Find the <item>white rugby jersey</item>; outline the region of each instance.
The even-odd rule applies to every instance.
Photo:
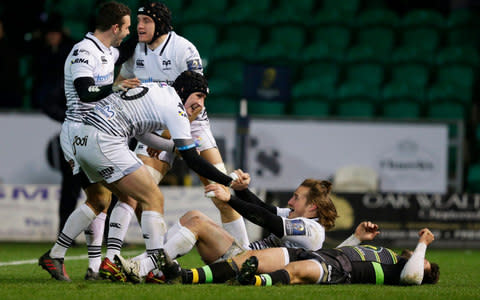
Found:
[[[146,43],[138,43],[133,56],[122,65],[120,75],[125,78],[130,78],[137,77],[142,83],[153,82],[165,82],[171,86],[174,81],[183,71],[190,70],[203,74],[203,70],[201,58],[195,46],[186,39],[178,35],[171,30],[164,42],[155,49],[151,50]]]
[[[92,111],[86,114],[83,120],[85,124],[93,126],[105,133],[116,136],[131,137],[168,128],[173,139],[178,139],[191,140],[190,125],[185,109],[179,97],[173,88],[165,84],[161,86],[156,83],[147,83],[139,87],[123,92],[114,93],[96,103]]]
[[[277,207],[277,215],[282,217],[284,230],[284,237],[279,238],[273,234],[271,234],[267,237],[261,240],[253,242],[249,244],[249,249],[262,249],[274,247],[301,248],[309,250],[317,250],[322,248],[325,237],[325,228],[319,223],[317,218],[311,219],[302,217],[298,218],[290,219],[288,217],[290,210],[289,208],[282,209]]]
[[[86,103],[81,101],[74,87],[74,80],[80,77],[93,77],[96,86],[101,86],[113,84],[114,78],[114,65],[119,56],[119,50],[113,47],[107,47],[91,33],[87,33],[84,39],[78,43],[74,45],[65,62],[64,71],[65,80],[64,84],[67,103],[66,120],[78,122],[82,122],[82,116],[92,109],[96,103]]]

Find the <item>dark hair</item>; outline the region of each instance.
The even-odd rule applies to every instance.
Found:
[[[301,186],[309,187],[309,191],[307,195],[307,203],[314,203],[317,207],[317,212],[319,220],[318,222],[325,227],[327,231],[335,226],[335,221],[338,216],[335,205],[333,203],[330,197],[330,195],[332,188],[332,183],[325,180],[307,179],[302,182]]]
[[[106,31],[110,29],[113,25],[117,24],[121,27],[123,24],[123,16],[131,15],[131,11],[126,5],[114,1],[110,1],[102,4],[99,9],[96,18],[96,29],[102,31]]]
[[[184,71],[177,77],[172,85],[181,99],[183,104],[191,94],[197,92],[201,92],[207,95],[209,92],[208,83],[205,77],[199,73],[192,71]]]
[[[431,267],[429,271],[425,271],[424,274],[422,282],[422,284],[435,284],[438,282],[440,273],[439,269],[439,265],[436,263],[434,263],[430,262]]]

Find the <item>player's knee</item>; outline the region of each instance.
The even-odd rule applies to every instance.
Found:
[[[180,219],[180,224],[182,224],[184,226],[192,218],[196,218],[194,217],[200,218],[204,218],[205,216],[203,213],[198,210],[191,210],[184,214]]]

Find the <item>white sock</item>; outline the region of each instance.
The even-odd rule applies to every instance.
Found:
[[[124,239],[128,229],[131,220],[134,214],[134,209],[129,205],[123,202],[118,202],[113,209],[109,221],[109,229],[107,243],[107,248],[106,257],[111,261],[113,261],[115,255],[120,254]]]
[[[88,252],[89,266],[94,272],[98,272],[101,262],[101,250],[103,239],[106,215],[106,214],[102,212],[96,216],[96,217],[90,224],[84,233],[85,233],[86,243]]]
[[[166,242],[164,248],[166,253],[173,259],[174,259],[187,253],[193,248],[197,240],[196,236],[186,227],[182,226],[178,232]]]
[[[146,268],[148,269],[147,273],[157,267],[156,259],[154,254],[161,248],[163,247],[163,242],[166,231],[166,225],[163,216],[159,213],[155,211],[143,211],[141,219],[141,226],[144,239],[145,240],[146,250],[148,254],[148,259],[144,260],[147,262]],[[142,273],[142,267],[141,270]]]
[[[245,224],[243,217],[241,217],[236,220],[228,223],[222,223],[222,227],[235,238],[235,239],[241,246],[245,246],[249,244],[249,240]]]
[[[183,227],[180,222],[178,219],[176,223],[168,229],[166,235],[165,233],[165,238],[164,242],[166,243],[171,238]]]
[[[51,258],[64,258],[67,250],[71,245],[74,239],[83,231],[87,228],[89,224],[93,221],[96,216],[93,210],[86,204],[82,204],[76,209],[72,213],[67,220],[64,227],[59,235],[55,244],[52,248],[50,254]]]
[[[132,258],[132,260],[136,261],[140,261],[147,258],[148,256],[147,252],[144,252]]]

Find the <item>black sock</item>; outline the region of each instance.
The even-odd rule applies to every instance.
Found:
[[[255,279],[252,283],[253,285],[258,286],[269,286],[277,284],[289,284],[290,282],[290,277],[287,271],[283,269],[282,270],[278,270],[267,274],[255,275]]]
[[[229,260],[208,265],[204,266],[200,268],[188,269],[182,269],[182,283],[186,284],[211,283],[223,283],[230,279],[234,278],[238,269],[236,265],[233,261],[229,259]]]

